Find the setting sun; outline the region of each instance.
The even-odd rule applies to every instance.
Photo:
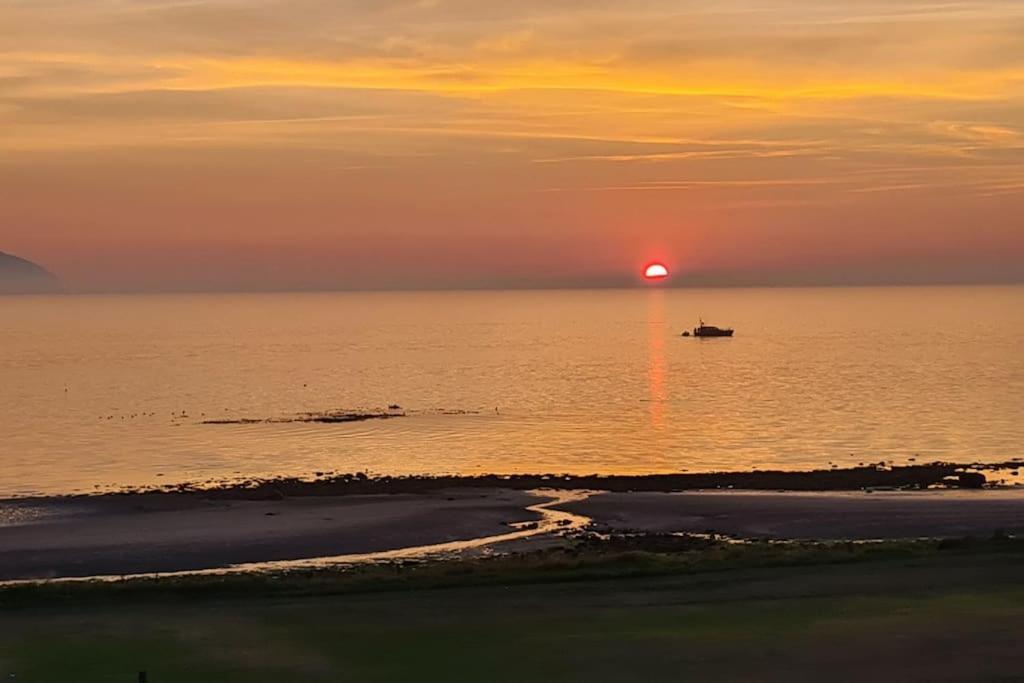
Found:
[[[668,277],[669,272],[666,266],[660,263],[652,263],[645,268],[644,274],[644,278],[650,280],[660,280]]]

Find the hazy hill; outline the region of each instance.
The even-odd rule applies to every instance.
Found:
[[[44,268],[30,261],[0,251],[0,294],[17,294],[50,293],[62,291],[61,285],[58,279]]]

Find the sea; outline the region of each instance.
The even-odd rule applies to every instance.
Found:
[[[353,472],[372,475],[518,473],[652,473],[844,467],[876,462],[999,461],[1024,455],[1024,286],[973,287],[687,289],[0,297],[0,496],[82,493],[132,487]],[[381,410],[390,406],[403,417],[334,424],[290,421],[302,413]],[[699,321],[736,329],[734,338],[700,339],[680,335]],[[210,420],[256,422],[207,425]]]

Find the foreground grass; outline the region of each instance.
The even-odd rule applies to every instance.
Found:
[[[17,681],[131,681],[144,669],[153,683],[166,681],[579,680],[812,680],[816,678],[904,680],[1020,680],[1024,657],[1018,650],[1024,636],[1024,548],[1015,540],[973,542],[734,546],[696,541],[679,544],[624,542],[490,560],[259,577],[253,576],[18,588],[0,593],[0,677],[14,673]]]
[[[116,581],[45,582],[0,586],[0,607],[38,606],[46,603],[72,601],[76,603],[146,600],[174,600],[265,596],[272,597],[342,594],[482,585],[563,582],[710,572],[775,566],[794,567],[967,556],[974,558],[994,556],[1024,559],[1024,539],[1005,538],[886,541],[882,542],[759,542],[739,543],[695,537],[650,534],[599,539],[587,533],[566,547],[472,559],[397,562],[330,569],[301,569],[277,572],[210,575],[153,576]]]

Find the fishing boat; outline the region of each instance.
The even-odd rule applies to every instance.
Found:
[[[701,318],[698,326],[692,329],[692,333],[688,331],[683,332],[682,336],[704,337],[732,337],[734,333],[733,328],[721,328],[714,326],[705,324]]]

